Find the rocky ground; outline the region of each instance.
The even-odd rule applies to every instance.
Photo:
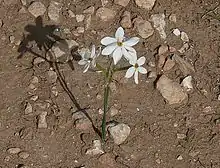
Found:
[[[40,0],[36,1],[26,0],[0,0],[0,97],[0,168],[7,168],[170,168],[220,168],[220,162],[220,51],[220,7],[217,0],[187,0],[183,1],[169,0],[58,0]],[[121,72],[116,75],[112,84],[109,103],[110,107],[107,117],[108,127],[107,141],[104,146],[100,140],[100,134],[103,110],[103,81],[99,73],[92,71],[83,74],[83,68],[78,65],[79,56],[77,52],[94,44],[100,47],[100,40],[106,36],[112,36],[119,26],[123,27],[128,37],[138,36],[141,40],[135,47],[139,57],[144,56],[146,60],[147,75],[141,75],[137,86],[132,79],[124,79],[125,72]],[[106,57],[100,57],[99,62],[106,63]]]

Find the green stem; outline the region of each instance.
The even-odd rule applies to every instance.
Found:
[[[130,66],[122,67],[113,69],[114,72],[127,70],[127,69],[131,67],[131,64]]]

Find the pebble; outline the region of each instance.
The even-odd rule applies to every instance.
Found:
[[[173,81],[166,76],[164,75],[162,75],[157,82],[156,86],[157,88],[161,94],[170,105],[176,104],[180,104],[188,100],[188,96],[184,91],[180,85],[176,82]]]
[[[135,0],[136,5],[140,7],[145,9],[150,10],[152,9],[154,5],[156,0]]]
[[[81,14],[80,15],[76,15],[76,21],[78,22],[82,22],[84,20],[85,16]]]
[[[3,25],[3,20],[0,19],[0,29]]]
[[[10,43],[14,43],[15,41],[15,36],[11,36],[13,35],[9,36],[9,39]]]
[[[114,0],[114,3],[118,5],[120,5],[124,7],[126,7],[130,1],[131,0]]]
[[[185,139],[186,137],[186,135],[184,134],[177,134],[177,139]]]
[[[95,10],[95,7],[93,6],[91,6],[89,7],[83,11],[83,14],[87,14],[91,15],[94,14]]]
[[[115,159],[114,160],[114,156],[110,155],[112,154],[106,153],[102,155],[101,155],[98,160],[99,160],[99,161],[102,165],[103,167],[110,168],[116,168],[117,167],[117,163]]]
[[[101,116],[104,112],[102,109],[99,109],[98,112]]]
[[[93,143],[93,148],[91,149],[87,149],[86,152],[87,155],[97,155],[105,153],[104,152],[102,148],[102,146],[100,140],[94,140]]]
[[[58,97],[58,91],[56,86],[53,86],[51,89],[52,94],[56,97],[57,95]]]
[[[172,29],[174,30],[172,31],[175,36],[180,36],[181,33],[179,29],[178,28],[174,28],[176,29]]]
[[[72,10],[68,10],[67,12],[69,17],[72,18],[76,17],[76,16]]]
[[[46,119],[47,113],[48,112],[45,111],[41,112],[41,113],[38,117],[38,128],[47,128],[47,124]]]
[[[217,99],[220,101],[220,94],[219,94]]]
[[[56,83],[58,77],[56,72],[51,70],[50,70],[47,72],[48,76],[48,80],[51,84]]]
[[[38,57],[36,59],[35,57],[33,64],[36,65],[41,64],[39,63],[45,62],[45,59]]]
[[[30,82],[30,83],[35,84],[39,83],[39,80],[37,76],[33,76],[33,77]]]
[[[20,152],[22,150],[20,148],[14,147],[15,148],[11,148],[7,149],[7,153],[8,152],[11,154],[16,154]]]
[[[110,114],[112,117],[118,114],[119,112],[119,110],[117,108],[113,107],[110,109]]]
[[[147,38],[153,35],[154,31],[154,30],[150,22],[148,21],[143,20],[139,17],[135,19],[134,22],[134,26],[136,29],[139,35],[143,38]]]
[[[180,155],[178,155],[177,158],[177,160],[183,160],[183,157]]]
[[[19,13],[22,14],[26,14],[27,12],[25,7],[23,6],[19,9]]]
[[[132,26],[131,17],[131,13],[129,11],[125,11],[123,14],[122,18],[120,22],[121,26],[124,28],[131,28]]]
[[[38,95],[34,95],[30,97],[30,100],[35,101],[40,97]]]
[[[44,15],[45,11],[46,13],[46,8],[44,4],[40,2],[36,1],[36,2],[31,3],[29,7],[28,6],[28,10],[36,19],[36,17]]]
[[[33,108],[31,104],[28,102],[25,104],[25,107],[24,114],[27,115],[32,113],[33,112]]]
[[[165,14],[163,13],[159,14],[157,14],[151,15],[151,21],[153,22],[154,28],[158,31],[161,38],[161,39],[165,40],[167,36],[165,31],[165,27],[166,23],[164,19],[165,19]]]
[[[51,20],[55,22],[59,22],[60,18],[60,12],[62,8],[62,4],[58,2],[54,1],[51,1],[49,6],[48,9],[48,16],[50,19]]]
[[[96,12],[96,16],[102,20],[103,21],[107,21],[111,20],[115,17],[116,13],[116,12],[110,9],[105,7],[103,7],[99,8]]]
[[[157,73],[154,71],[150,71],[148,74],[148,78],[156,78],[157,77]]]
[[[163,71],[166,71],[164,72],[171,70],[175,65],[175,61],[171,59],[169,58],[170,57],[166,58],[166,61],[164,65],[163,66]],[[161,54],[160,57],[162,56]]]
[[[51,50],[54,54],[56,58],[58,58],[62,57],[65,53],[65,52],[61,50],[59,46],[54,45],[51,49]],[[48,60],[50,60],[50,58],[48,55]]]
[[[127,138],[129,135],[131,131],[130,127],[128,125],[121,123],[118,124],[113,126],[109,126],[108,129],[109,132],[113,138],[115,144],[119,145],[123,143]]]
[[[169,16],[169,20],[172,22],[176,23],[177,21],[176,14],[172,14]]]
[[[76,129],[79,130],[83,131],[87,131],[91,129],[92,128],[92,124],[90,120],[87,118],[83,118],[81,119],[75,120],[74,124]]]
[[[77,29],[76,29],[79,34],[83,34],[85,32],[85,28],[83,27],[77,27]]]
[[[101,0],[101,3],[103,7],[107,5],[108,4],[108,0]]]
[[[185,32],[181,32],[180,37],[183,42],[189,42],[189,38],[187,34]]]
[[[192,80],[192,76],[189,76],[185,77],[181,83],[181,84],[186,90],[187,91],[191,91],[193,89]]]
[[[23,159],[27,159],[30,155],[29,153],[25,152],[20,152],[18,155],[19,157]]]

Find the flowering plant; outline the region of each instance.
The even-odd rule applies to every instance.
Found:
[[[124,70],[128,70],[127,71],[125,75],[126,78],[131,78],[134,74],[134,80],[137,85],[138,83],[138,72],[142,74],[146,74],[147,70],[143,67],[141,66],[145,64],[146,58],[142,56],[138,59],[136,50],[132,47],[135,45],[139,42],[139,38],[137,37],[133,37],[127,40],[125,37],[124,32],[124,28],[120,27],[116,30],[115,37],[105,37],[101,40],[101,44],[105,46],[105,48],[101,51],[100,47],[96,52],[96,48],[93,44],[92,47],[91,51],[89,50],[84,50],[79,53],[80,54],[82,58],[78,63],[80,65],[84,65],[84,73],[88,71],[90,67],[98,69],[98,71],[101,71],[104,76],[105,85],[104,86],[104,110],[102,122],[102,138],[103,142],[105,141],[106,137],[106,114],[108,110],[108,101],[110,88],[110,84],[113,80],[113,76],[115,72]],[[106,68],[103,67],[99,64],[96,61],[100,54],[104,56],[109,56],[113,59],[108,63],[111,65]],[[128,61],[130,65],[126,67],[121,68],[117,68],[117,64],[121,59],[123,56]]]

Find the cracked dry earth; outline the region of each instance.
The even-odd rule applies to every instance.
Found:
[[[0,122],[0,168],[157,168],[220,168],[220,24],[220,10],[218,6],[218,0],[129,0],[55,0],[41,0],[37,1],[25,0],[0,0]],[[109,133],[104,147],[100,147],[99,131],[101,126],[103,95],[103,81],[99,74],[92,71],[84,72],[75,59],[76,53],[74,47],[83,48],[93,44],[100,45],[100,40],[105,36],[112,36],[119,26],[123,26],[128,37],[138,36],[141,40],[135,48],[138,53],[138,57],[145,56],[147,61],[145,66],[149,72],[148,76],[141,75],[139,85],[135,85],[133,80],[124,80],[125,72],[121,72],[115,76],[115,81],[111,86],[110,109],[106,120],[127,124],[131,131],[125,141],[118,145]],[[179,56],[188,62],[195,70],[191,75],[193,79],[193,89],[187,92],[187,102],[179,102],[174,105],[165,99],[156,85],[159,74],[155,70],[158,46],[166,44],[177,49],[182,46],[182,41],[171,32],[176,28],[187,33],[189,40],[189,47],[183,52]],[[70,40],[64,46],[62,51],[57,51],[60,56],[60,63],[56,64],[52,61],[45,61],[44,50],[52,47],[54,40],[60,40],[61,38]],[[166,37],[160,35],[152,22],[152,15],[160,13],[164,15]],[[186,76],[176,65],[163,73],[178,84]],[[102,57],[100,61],[104,63],[106,58]],[[25,50],[27,45],[32,50]],[[97,148],[94,153],[94,144]]]

